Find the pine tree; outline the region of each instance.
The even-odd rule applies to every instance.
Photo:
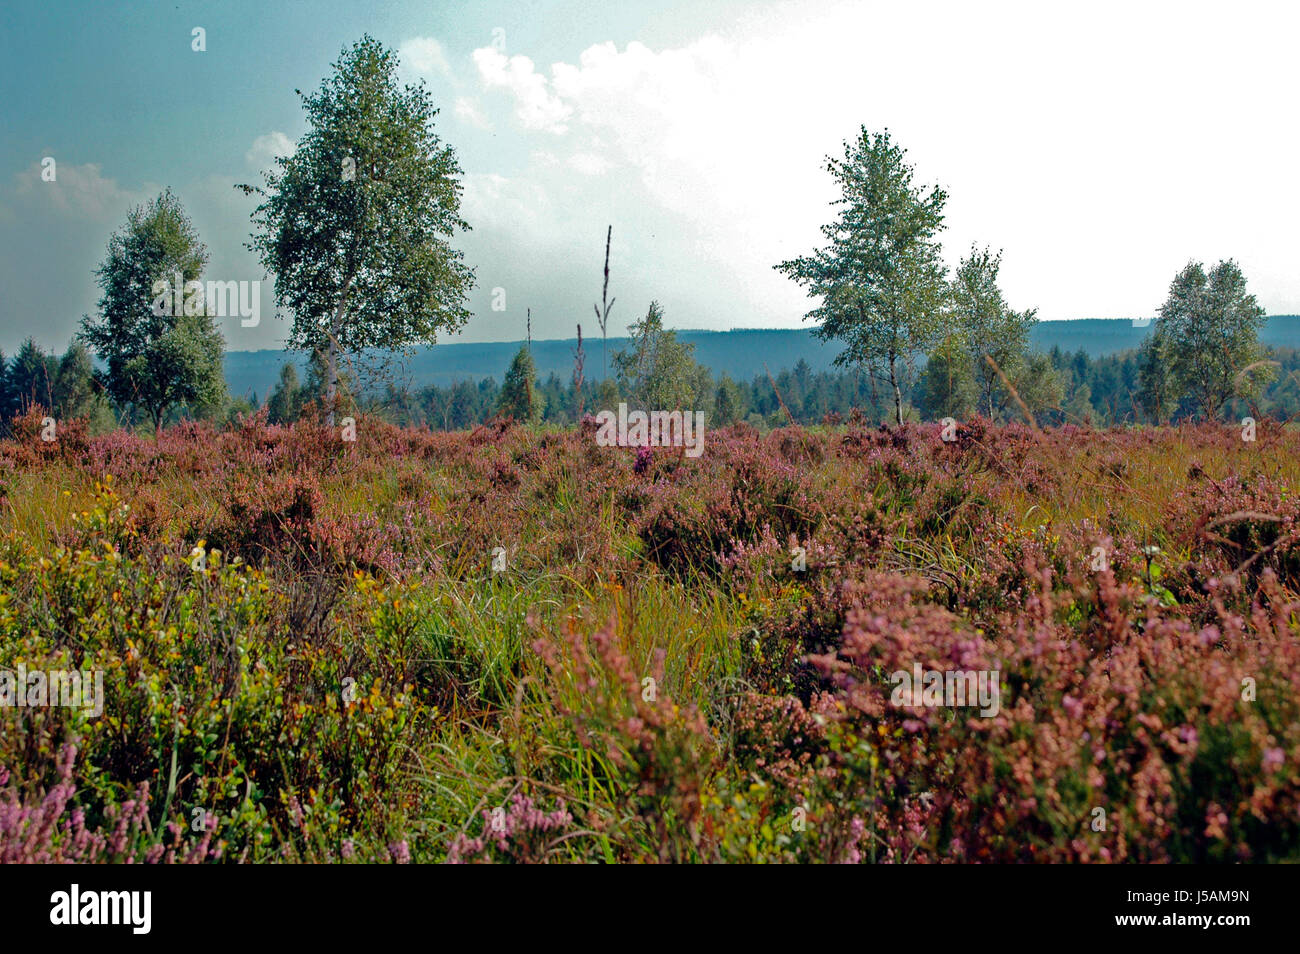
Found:
[[[94,416],[104,400],[96,393],[93,363],[88,349],[83,342],[73,341],[58,364],[53,391],[54,411],[60,419],[87,418]]]
[[[14,403],[9,384],[8,370],[9,366],[8,361],[1,349],[0,352],[0,428],[6,428],[14,414]]]
[[[297,371],[292,362],[286,362],[282,367],[279,379],[267,402],[268,414],[268,422],[275,424],[288,424],[298,419],[303,402],[304,390],[300,385]]]
[[[544,399],[538,392],[536,383],[537,371],[532,357],[527,347],[521,347],[507,373],[497,403],[498,412],[522,422],[531,423],[541,419],[544,408]]]
[[[37,404],[48,411],[54,408],[54,385],[58,364],[57,359],[44,353],[30,336],[21,346],[8,371],[8,389],[15,404],[14,413],[22,413]]]
[[[918,383],[918,399],[922,413],[928,420],[939,420],[946,417],[962,420],[967,418],[975,407],[977,395],[976,384],[972,376],[970,359],[963,340],[955,335],[946,339],[930,356]]]

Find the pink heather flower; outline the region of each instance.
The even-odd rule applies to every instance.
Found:
[[[856,816],[850,821],[849,835],[844,855],[841,863],[848,864],[861,864],[862,854],[859,845],[865,833],[865,824],[861,818]]]
[[[652,461],[652,451],[650,445],[643,445],[637,448],[636,456],[634,464],[634,472],[638,474],[644,474],[648,469]]]
[[[162,829],[172,840],[171,846],[162,841],[130,855],[138,837],[148,827],[149,785],[142,782],[132,796],[120,806],[111,806],[107,809],[103,826],[98,829],[87,829],[85,810],[70,804],[77,791],[73,778],[77,751],[74,745],[66,745],[60,750],[56,783],[36,802],[24,803],[14,789],[0,789],[0,864],[27,863],[94,863],[117,862],[171,863],[178,860],[193,862],[219,858],[221,852],[210,845],[210,831],[189,846],[182,846],[183,827],[168,821]],[[0,768],[0,786],[9,781],[9,772]]]
[[[479,861],[518,860],[541,860],[553,832],[571,824],[573,820],[562,799],[557,801],[556,811],[548,813],[539,808],[531,798],[516,792],[508,811],[501,808],[483,811],[484,831],[482,836],[475,838],[459,835],[450,845],[446,861],[451,864]],[[500,855],[493,854],[493,846]]]

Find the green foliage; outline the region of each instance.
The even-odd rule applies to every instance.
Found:
[[[1025,406],[1034,416],[1046,409],[1059,408],[1065,396],[1063,376],[1053,367],[1049,356],[1040,353],[1028,356],[1021,367],[1014,382],[1017,393]]]
[[[777,399],[778,391],[797,423],[820,424],[827,415],[843,420],[859,410],[865,419],[877,422],[893,418],[894,410],[873,391],[871,379],[857,372],[815,372],[797,367],[773,372],[774,383],[764,373],[748,381],[736,381],[727,376],[701,378],[713,409],[703,406],[712,428],[746,420],[760,430],[789,423]],[[1090,417],[1094,425],[1131,424],[1154,420],[1141,406],[1139,353],[1131,351],[1091,359],[1082,350],[1069,355],[1055,348],[1050,354],[1026,359],[1013,383],[1040,424],[1081,423]],[[501,384],[486,377],[480,381],[463,380],[447,386],[429,385],[407,394],[394,390],[367,401],[367,411],[399,424],[424,425],[444,431],[477,427],[498,413]],[[972,400],[954,400],[946,414],[936,413],[950,388],[957,399],[971,391],[969,354],[951,334],[932,354],[909,396],[927,421],[979,411]],[[1300,413],[1300,351],[1274,348],[1267,357],[1278,364],[1276,377],[1265,385],[1254,406],[1232,401],[1229,410],[1238,415],[1255,414],[1283,418]],[[572,425],[578,400],[572,385],[551,374],[534,389],[544,400],[542,422]],[[614,379],[586,383],[584,406],[589,411],[616,407],[621,398]],[[997,414],[1003,420],[1023,420],[1022,408],[1012,399]],[[935,379],[946,363],[963,371]],[[303,399],[314,392],[310,373]]]
[[[1157,423],[1167,421],[1177,405],[1177,386],[1170,375],[1172,343],[1167,336],[1160,334],[1151,334],[1137,351],[1138,379],[1139,392],[1136,399],[1149,419]]]
[[[33,406],[38,405],[48,410],[54,406],[55,379],[57,375],[58,360],[42,351],[33,338],[29,338],[24,341],[8,370],[6,379],[7,403],[11,414],[24,412]]]
[[[715,396],[713,418],[717,426],[727,426],[740,419],[743,410],[745,406],[745,398],[739,385],[724,373],[718,382]]]
[[[294,313],[290,345],[328,354],[324,398],[332,415],[340,354],[355,354],[367,348],[400,349],[419,343],[433,343],[439,331],[457,331],[469,317],[463,301],[474,276],[449,240],[469,225],[460,218],[461,172],[454,153],[432,130],[437,111],[424,84],[399,86],[397,56],[367,35],[344,53],[315,94],[301,95],[309,127],[292,156],[277,158],[277,168],[265,175],[265,189],[243,188],[266,197],[254,214],[255,231],[251,245],[275,279],[276,301]]]
[[[686,410],[705,410],[713,388],[707,369],[702,369],[693,359],[694,346],[678,341],[675,331],[663,328],[663,311],[658,302],[653,301],[643,319],[628,329],[632,340],[630,347],[615,353],[614,362],[619,389],[630,405],[639,409]]]
[[[1190,262],[1173,280],[1166,302],[1161,307],[1151,345],[1144,353],[1144,394],[1149,408],[1161,409],[1164,385],[1171,391],[1169,398],[1187,398],[1204,419],[1217,419],[1225,403],[1235,397],[1252,397],[1267,378],[1266,369],[1255,367],[1264,355],[1257,339],[1267,315],[1247,290],[1244,276],[1234,260],[1220,261],[1207,275],[1201,262]]]
[[[315,349],[308,354],[307,375],[301,391],[299,401],[300,407],[308,402],[313,402],[320,408],[333,407],[344,414],[357,409],[357,396],[360,391],[358,378],[349,361],[337,363],[334,368],[335,394],[333,401],[329,401],[330,358],[328,349]]]
[[[292,612],[260,572],[199,543],[190,555],[152,563],[133,558],[138,529],[110,486],[99,486],[92,506],[79,516],[70,545],[38,560],[0,561],[0,579],[8,592],[21,576],[37,599],[0,605],[0,643],[6,660],[22,661],[31,668],[101,670],[104,682],[103,719],[82,708],[50,708],[24,713],[4,709],[5,732],[0,733],[0,764],[38,770],[54,757],[55,743],[74,738],[87,765],[78,800],[92,816],[119,799],[121,783],[151,782],[155,793],[153,828],[160,839],[170,821],[189,834],[193,817],[206,815],[239,861],[334,860],[347,856],[345,838],[364,854],[386,856],[387,817],[401,817],[392,786],[403,776],[404,737],[431,714],[401,681],[393,660],[405,657],[408,621],[390,593],[382,599],[372,581],[356,577],[357,625],[367,633],[364,642],[343,646],[324,633],[291,629]],[[76,620],[77,644],[72,654],[58,634]],[[351,676],[354,692],[343,695]]]
[[[952,312],[954,321],[967,342],[977,393],[977,407],[992,420],[1011,398],[989,358],[1020,391],[1024,390],[1017,382],[1029,372],[1029,332],[1037,320],[1035,311],[1016,312],[1007,305],[997,281],[1002,254],[974,248],[960,264],[952,284]]]
[[[302,389],[295,366],[289,361],[283,365],[277,384],[267,402],[269,422],[281,424],[296,421],[301,410],[302,396]]]
[[[224,340],[207,313],[174,314],[178,309],[166,306],[169,297],[182,294],[189,282],[199,280],[208,254],[176,196],[169,190],[129,213],[126,227],[110,239],[107,256],[96,272],[103,291],[96,318],[83,318],[81,336],[107,366],[104,385],[117,405],[138,407],[148,414],[157,429],[169,409],[180,404],[196,410],[224,405],[226,389],[222,366]],[[171,288],[175,274],[181,275],[182,289]],[[160,297],[157,283],[166,281],[168,290]],[[184,312],[195,311],[187,301]]]
[[[236,424],[241,417],[253,414],[257,409],[255,393],[251,398],[242,396],[232,397],[223,408],[220,420],[228,424]]]
[[[52,390],[53,406],[59,411],[59,416],[72,418],[88,416],[97,402],[97,395],[94,388],[93,365],[89,351],[84,343],[74,340],[58,363]]]
[[[596,399],[594,407],[598,409],[603,408],[607,409],[614,408],[620,401],[619,385],[612,379],[607,377],[602,379],[596,389]]]
[[[971,372],[971,363],[969,354],[958,336],[949,336],[930,356],[917,384],[917,400],[922,413],[929,421],[948,417],[963,421],[975,410],[977,398],[976,384]]]
[[[521,347],[508,370],[497,401],[497,412],[527,423],[537,422],[541,417],[545,401],[536,388],[536,369],[530,351],[525,347]]]
[[[1093,423],[1098,414],[1091,401],[1091,390],[1088,384],[1080,384],[1070,392],[1070,396],[1062,408],[1062,412],[1066,421],[1077,424],[1084,424]]]
[[[820,322],[816,334],[823,339],[841,338],[846,348],[835,360],[840,365],[861,364],[874,376],[888,381],[893,391],[896,421],[903,422],[902,379],[917,355],[924,353],[938,337],[947,296],[944,269],[935,237],[943,227],[943,209],[948,195],[941,189],[913,186],[913,169],[905,160],[905,151],[893,142],[888,131],[872,134],[863,126],[858,139],[845,143],[843,159],[828,158],[827,167],[841,192],[839,217],[821,229],[829,244],[811,254],[775,266],[822,301],[804,317]]]
[[[117,422],[109,403],[95,379],[92,359],[88,348],[83,342],[74,340],[58,362],[53,389],[54,413],[60,420],[85,419],[92,433],[102,433],[116,426]]]

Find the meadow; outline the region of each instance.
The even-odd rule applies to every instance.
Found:
[[[880,429],[859,419],[813,427],[710,429],[703,452],[600,446],[594,420],[566,429],[499,422],[446,434],[359,418],[352,442],[310,413],[291,426],[268,425],[264,411],[229,426],[186,422],[158,433],[91,436],[72,422],[44,441],[37,407],[0,444],[0,666],[103,672],[104,709],[0,707],[0,861],[295,862],[1265,862],[1300,859],[1300,435],[1265,419],[1248,441],[1237,424],[1115,429],[965,423],[948,442],[936,423]],[[999,672],[1001,705],[993,717],[953,706],[901,707],[891,701],[889,673],[926,669]]]

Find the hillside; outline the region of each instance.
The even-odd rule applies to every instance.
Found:
[[[695,358],[716,373],[724,372],[738,380],[748,380],[763,373],[765,363],[774,375],[805,359],[814,371],[828,370],[840,349],[837,344],[818,341],[807,328],[788,329],[738,329],[726,332],[691,330],[678,332],[680,339],[695,345]],[[431,384],[445,386],[464,379],[500,378],[522,342],[450,343],[419,350],[406,361],[404,375],[412,389]],[[1081,349],[1094,358],[1137,347],[1150,330],[1127,319],[1081,319],[1039,323],[1030,337],[1035,350],[1048,351],[1055,347],[1071,352]],[[282,365],[291,357],[279,350],[228,352],[225,358],[226,374],[232,393],[243,396],[254,392],[263,400],[274,385]],[[572,371],[576,339],[535,340],[531,349],[541,378],[554,373],[567,380]],[[1266,345],[1300,348],[1300,315],[1271,316],[1261,337]],[[588,337],[585,341],[588,377],[599,376],[602,358],[602,342]],[[622,337],[608,339],[609,354],[626,346],[629,339]],[[299,356],[294,356],[301,370],[306,362]]]

